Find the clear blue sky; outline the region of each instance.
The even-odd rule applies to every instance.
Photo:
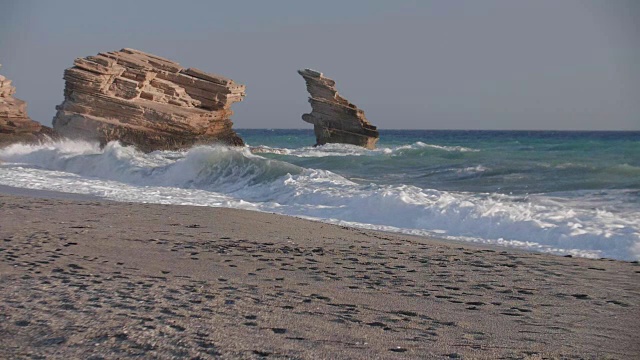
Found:
[[[246,101],[233,105],[236,128],[307,128],[300,115],[310,111],[304,82],[295,70],[309,66],[335,79],[341,94],[363,109],[372,123],[386,129],[553,129],[576,130],[640,130],[640,1],[538,0],[377,1],[373,0],[172,1],[0,0],[0,73],[13,80],[18,89],[17,96],[28,101],[31,118],[49,125],[63,94],[62,72],[77,58],[130,46],[177,61],[184,66],[222,74],[247,85]]]

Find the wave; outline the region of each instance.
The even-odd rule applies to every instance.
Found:
[[[117,142],[111,142],[102,149],[96,143],[68,140],[40,145],[14,145],[0,150],[0,159],[15,164],[24,164],[35,168],[68,172],[94,178],[119,181],[134,185],[166,186],[230,192],[249,186],[272,181],[287,174],[298,174],[303,169],[295,165],[254,155],[247,148],[232,148],[220,146],[198,146],[183,152],[157,151],[147,154],[138,151],[133,147],[123,146]]]
[[[396,152],[405,153],[406,150],[412,150],[433,149],[448,152],[479,152],[479,149],[470,148],[461,146],[446,146],[442,145],[428,144],[421,142],[417,142],[411,145],[403,145],[391,150],[392,153]]]
[[[111,142],[101,150],[96,143],[63,141],[41,145],[14,145],[0,150],[0,158],[6,163],[0,165],[0,184],[21,187],[98,195],[112,200],[243,208],[311,218],[329,222],[376,229],[502,245],[560,254],[570,254],[589,257],[606,257],[629,260],[640,259],[640,214],[637,207],[630,207],[626,212],[616,212],[605,206],[633,196],[621,190],[606,191],[606,203],[598,202],[602,194],[571,196],[530,195],[524,196],[437,190],[408,185],[359,184],[328,170],[300,167],[282,160],[266,158],[251,152],[249,148],[229,148],[221,146],[201,146],[179,152],[158,151],[148,154]],[[318,151],[351,151],[349,146],[314,147]],[[488,170],[483,167],[462,168],[464,174],[482,173]],[[416,150],[424,145],[412,144],[409,149]],[[295,149],[302,152],[310,149]]]
[[[420,156],[428,154],[441,152],[452,153],[479,152],[479,149],[457,146],[446,146],[442,145],[428,144],[421,142],[416,142],[409,145],[401,145],[393,147],[386,147],[370,150],[359,146],[347,144],[327,144],[319,146],[310,146],[292,149],[284,148],[276,148],[262,145],[258,146],[249,146],[251,152],[269,154],[286,155],[305,158],[322,157],[368,156],[378,156],[382,155],[399,156]]]
[[[603,170],[603,173],[619,175],[630,177],[635,177],[636,179],[640,179],[640,166],[635,166],[628,164],[624,163],[622,164],[618,164],[608,167]]]
[[[490,170],[490,169],[482,165],[478,165],[476,166],[472,166],[459,169],[455,170],[458,175],[463,176],[472,176],[484,173]]]

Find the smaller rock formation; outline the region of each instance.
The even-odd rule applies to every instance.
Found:
[[[297,71],[305,79],[307,90],[310,94],[309,101],[312,107],[312,113],[301,116],[303,120],[314,125],[314,130],[317,141],[316,145],[322,145],[328,143],[344,143],[357,145],[373,150],[379,138],[377,128],[368,122],[363,111],[339,95],[335,87],[335,81],[326,77],[321,73],[310,69]]]
[[[74,66],[65,70],[64,75],[65,82],[64,102],[56,107],[58,111],[53,121],[54,129],[64,136],[98,141],[102,144],[115,140],[135,146],[142,151],[173,150],[190,147],[195,144],[218,142],[231,145],[244,145],[243,141],[232,129],[231,114],[231,104],[242,100],[245,95],[245,86],[237,83],[230,79],[193,68],[184,68],[177,63],[161,57],[136,50],[126,48],[119,51],[101,53],[74,60]]]
[[[28,117],[26,109],[27,105],[25,101],[12,97],[16,90],[14,86],[12,86],[11,81],[0,75],[0,147],[19,142],[37,142],[53,136],[53,132],[51,128],[46,127]]]

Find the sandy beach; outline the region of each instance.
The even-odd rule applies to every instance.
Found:
[[[310,359],[397,358],[527,359],[561,358],[628,359],[640,357],[640,267],[638,263],[565,257],[445,242],[433,239],[347,228],[278,215],[220,208],[121,203],[79,198],[67,199],[36,192],[10,193],[3,187],[0,204],[0,358],[12,359],[229,358]]]

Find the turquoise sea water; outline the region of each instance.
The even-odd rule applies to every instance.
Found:
[[[339,224],[497,245],[560,254],[633,260],[640,259],[640,132],[455,131],[383,130],[376,151],[342,144],[313,147],[315,141],[312,130],[262,130],[240,129],[239,133],[248,145],[245,149],[234,149],[216,145],[195,147],[186,151],[143,154],[133,148],[111,143],[101,150],[96,144],[70,141],[34,146],[16,145],[0,150],[0,185],[89,194],[115,200],[231,207],[293,215]]]
[[[378,147],[382,152],[372,152],[371,156],[361,157],[368,152],[351,149],[334,149],[334,156],[319,157],[283,156],[275,157],[300,166],[330,170],[357,181],[363,179],[381,184],[403,184],[446,190],[516,194],[546,193],[566,191],[627,189],[640,191],[640,132],[579,132],[557,131],[440,131],[418,130],[382,130]],[[240,134],[249,145],[263,145],[276,148],[299,149],[314,143],[315,139],[312,130],[239,130]],[[385,153],[386,148],[396,150]]]

